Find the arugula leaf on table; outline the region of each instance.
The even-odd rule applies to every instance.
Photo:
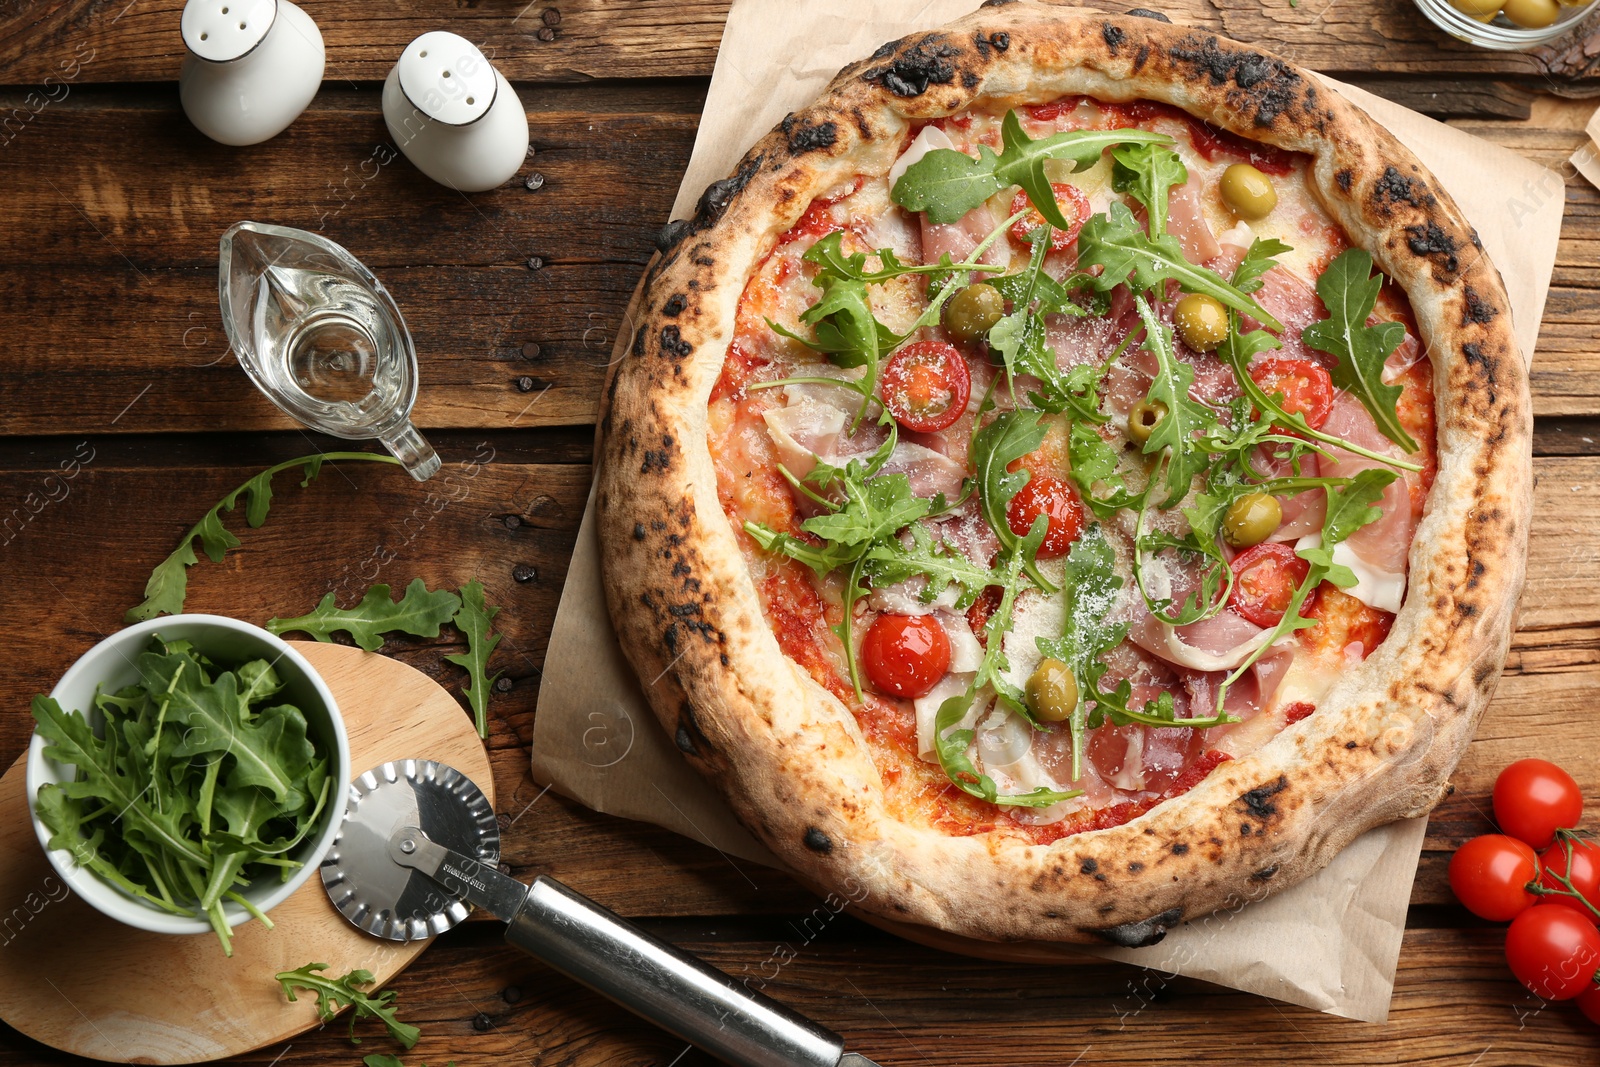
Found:
[[[1026,468],[1008,471],[1009,464],[1038,449],[1049,431],[1039,411],[1013,410],[1003,412],[973,435],[970,451],[981,510],[1005,551],[1018,552],[1022,540],[1011,528],[1007,519],[1007,509],[1013,498],[1032,477]],[[1039,571],[1035,560],[1029,559],[1022,564],[1026,573],[1044,592],[1053,593],[1057,590]]]
[[[1153,289],[1168,281],[1176,281],[1185,292],[1210,295],[1227,307],[1251,316],[1275,330],[1281,330],[1283,326],[1248,294],[1242,292],[1208,268],[1188,262],[1176,238],[1169,233],[1153,238],[1146,234],[1126,205],[1118,201],[1111,203],[1107,213],[1093,216],[1079,233],[1078,242],[1080,267],[1097,266],[1104,268],[1095,280],[1099,289],[1107,291],[1124,282],[1136,290]]]
[[[1169,147],[1158,143],[1120,145],[1112,149],[1113,165],[1112,184],[1114,191],[1132,196],[1147,209],[1150,237],[1159,238],[1167,232],[1170,190],[1188,182],[1188,172],[1180,156]]]
[[[1310,565],[1306,576],[1297,586],[1281,619],[1268,638],[1219,685],[1216,708],[1220,715],[1229,689],[1281,638],[1316,625],[1318,620],[1305,617],[1300,612],[1310,594],[1325,580],[1344,589],[1357,585],[1357,577],[1349,568],[1333,561],[1334,548],[1358,530],[1382,516],[1382,510],[1377,506],[1386,488],[1398,477],[1394,471],[1368,467],[1343,485],[1330,484],[1327,488],[1327,508],[1319,543],[1298,548],[1296,554]]]
[[[446,590],[429,591],[421,578],[410,583],[399,602],[391,601],[390,586],[381,583],[371,586],[361,601],[351,608],[340,609],[336,605],[334,592],[327,593],[312,612],[296,618],[272,618],[265,625],[271,633],[304,632],[323,642],[329,642],[334,632],[346,631],[359,647],[372,653],[383,645],[382,633],[402,632],[416,636],[437,637],[442,624],[451,621],[461,607],[460,597]]]
[[[986,145],[979,145],[977,159],[952,149],[934,149],[908,168],[891,190],[891,199],[906,210],[925,212],[930,222],[937,224],[953,223],[998,192],[1012,185],[1021,186],[1047,223],[1064,230],[1071,226],[1056,202],[1044,164],[1049,159],[1070,160],[1078,172],[1096,164],[1106,149],[1121,144],[1170,144],[1172,139],[1164,135],[1135,129],[1067,131],[1036,140],[1027,137],[1015,112],[1009,110],[1002,121],[1002,152],[998,155]]]
[[[1401,424],[1396,407],[1403,390],[1399,385],[1384,385],[1382,379],[1385,362],[1406,336],[1403,323],[1388,321],[1367,326],[1383,283],[1383,274],[1372,274],[1373,258],[1364,249],[1350,248],[1334,259],[1317,280],[1316,291],[1331,315],[1304,328],[1301,339],[1311,347],[1334,356],[1338,362],[1331,374],[1335,385],[1358,397],[1384,435],[1409,454],[1417,451],[1418,445]]]
[[[355,1033],[355,1025],[360,1018],[375,1018],[381,1021],[390,1035],[406,1049],[414,1047],[420,1037],[419,1027],[398,1020],[394,1004],[397,994],[394,990],[367,992],[355,987],[374,985],[374,974],[364,969],[355,969],[338,978],[333,978],[320,973],[328,968],[327,963],[313,962],[294,970],[280,972],[274,975],[288,1001],[297,1002],[297,990],[313,991],[317,1000],[317,1011],[322,1022],[331,1021],[340,1009],[353,1008],[350,1020],[350,1041],[359,1045],[360,1040]]]
[[[1142,295],[1135,297],[1135,306],[1145,329],[1144,348],[1156,357],[1157,367],[1145,402],[1163,405],[1165,413],[1155,425],[1143,447],[1145,455],[1166,451],[1165,474],[1167,495],[1160,507],[1169,508],[1181,502],[1190,492],[1194,477],[1207,469],[1209,458],[1196,442],[1196,435],[1214,426],[1216,417],[1209,407],[1189,396],[1195,377],[1194,366],[1176,357],[1170,329],[1158,319]]]
[[[482,584],[473,578],[460,591],[460,609],[450,621],[468,640],[467,652],[445,655],[444,659],[465,669],[470,677],[463,690],[472,708],[478,735],[482,738],[487,737],[487,706],[489,689],[499,672],[492,676],[487,674],[487,663],[502,637],[492,631],[492,620],[500,611],[499,606],[486,606]]]
[[[233,512],[241,495],[246,498],[245,517],[250,528],[258,528],[267,517],[272,497],[271,481],[276,474],[295,467],[303,468],[302,487],[308,486],[317,476],[325,461],[368,461],[399,465],[400,460],[388,455],[352,452],[332,452],[302,457],[275,465],[257,474],[225,496],[185,533],[178,546],[152,571],[145,588],[145,600],[124,614],[125,622],[145,621],[162,614],[177,614],[183,610],[187,586],[187,568],[199,562],[193,547],[194,538],[200,538],[202,550],[213,563],[221,562],[227,552],[242,542],[222,524],[222,512]]]

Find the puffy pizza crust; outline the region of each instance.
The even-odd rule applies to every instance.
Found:
[[[598,510],[608,604],[620,638],[658,716],[688,760],[717,785],[744,823],[802,877],[846,892],[870,912],[975,938],[1152,944],[1171,924],[1287,888],[1315,872],[1367,828],[1430,811],[1443,796],[1501,669],[1523,576],[1531,503],[1531,409],[1525,364],[1515,345],[1502,281],[1449,196],[1393,136],[1302,69],[1227,39],[1148,18],[995,0],[940,31],[911,35],[842,70],[818,102],[790,116],[750,150],[733,175],[708,187],[693,218],[668,225],[642,297],[635,336],[604,397]],[[1112,101],[1162,100],[1237,134],[1314,156],[1311,176],[1319,201],[1408,293],[1435,372],[1439,470],[1410,554],[1410,590],[1387,641],[1329,692],[1317,711],[1251,755],[1224,764],[1193,790],[1124,825],[1034,846],[997,832],[955,838],[889,814],[881,781],[853,714],[780,652],[721,504],[707,441],[707,404],[731,337],[744,281],[815,196],[860,172],[887,172],[912,121],[950,115],[981,99],[1014,107],[1077,92]]]

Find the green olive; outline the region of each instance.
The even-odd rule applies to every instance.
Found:
[[[1491,18],[1499,13],[1503,0],[1450,0],[1451,5],[1463,13],[1475,19]]]
[[[1560,14],[1560,7],[1555,0],[1505,0],[1502,11],[1503,15],[1516,26],[1526,29],[1538,29],[1546,27],[1555,22]]]
[[[1025,688],[1026,703],[1036,719],[1042,722],[1061,722],[1067,720],[1076,708],[1079,695],[1077,684],[1071,670],[1064,662],[1047,657],[1040,662],[1027,681]]]
[[[1230,504],[1224,516],[1223,533],[1225,540],[1234,547],[1244,548],[1260,544],[1276,531],[1282,520],[1281,505],[1275,496],[1257,492],[1239,497]]]
[[[1159,401],[1142,401],[1131,409],[1128,418],[1128,435],[1136,443],[1143,444],[1148,441],[1158,424],[1167,416],[1167,406]]]
[[[1004,315],[1004,299],[996,288],[979,283],[966,286],[949,300],[944,309],[945,326],[950,335],[960,342],[973,342],[983,337]]]
[[[1189,294],[1178,301],[1174,311],[1173,322],[1179,336],[1188,347],[1198,352],[1212,351],[1226,338],[1228,331],[1228,318],[1226,310],[1222,304],[1211,296],[1200,294]]]
[[[1277,195],[1271,180],[1257,168],[1247,163],[1237,163],[1228,167],[1221,177],[1220,190],[1223,201],[1239,218],[1252,221],[1264,218],[1273,210],[1277,203]]]

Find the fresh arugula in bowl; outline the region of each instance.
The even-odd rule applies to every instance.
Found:
[[[112,693],[97,693],[90,717],[39,694],[31,706],[48,758],[78,768],[75,780],[40,787],[34,809],[52,833],[49,848],[70,850],[78,864],[137,899],[168,913],[208,918],[227,954],[232,955],[230,926],[223,902],[237,903],[270,929],[272,922],[239,890],[259,878],[289,878],[302,864],[290,854],[319,827],[333,787],[329,760],[299,708],[277,700],[285,685],[267,660],[254,660],[230,669],[212,661],[185,642],[154,639],[137,660],[139,682]]]

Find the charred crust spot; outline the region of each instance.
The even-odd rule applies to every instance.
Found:
[[[1419,256],[1441,256],[1446,270],[1453,273],[1458,269],[1459,261],[1456,254],[1459,248],[1458,243],[1433,220],[1429,220],[1423,224],[1404,227],[1408,237],[1407,244],[1412,253]]]
[[[1457,605],[1456,611],[1458,615],[1466,620],[1475,617],[1478,612],[1477,606],[1468,602],[1462,602]]]
[[[658,251],[664,254],[671,252],[678,244],[694,230],[694,224],[689,220],[671,220],[659,232],[655,240],[655,244]]]
[[[1348,167],[1337,172],[1335,176],[1336,181],[1343,192],[1350,193],[1353,183],[1353,173]]]
[[[838,127],[833,121],[827,121],[813,125],[804,124],[797,116],[790,114],[782,121],[781,128],[787,139],[788,148],[791,154],[797,156],[808,152],[830,148],[837,142]]]
[[[1151,48],[1147,43],[1140,46],[1135,55],[1133,66],[1135,72],[1140,71],[1147,62],[1151,52]]]
[[[685,754],[694,755],[698,754],[692,734],[686,725],[680,721],[674,735],[675,744]]]
[[[1147,8],[1138,7],[1129,10],[1125,13],[1129,16],[1149,19],[1164,23],[1171,24],[1171,19],[1163,13]]]
[[[1373,201],[1382,208],[1386,203],[1405,203],[1415,207],[1431,207],[1435,205],[1436,199],[1421,180],[1407,177],[1391,164],[1373,187]]]
[[[1098,861],[1091,857],[1082,860],[1080,866],[1080,873],[1087,874],[1094,874],[1098,869]]]
[[[1181,856],[1188,853],[1190,846],[1185,843],[1179,842],[1171,845],[1170,850],[1173,855]]]
[[[1111,55],[1116,56],[1125,37],[1124,31],[1110,22],[1104,22],[1102,26],[1102,37]]]
[[[973,37],[973,44],[979,55],[983,59],[988,60],[991,46],[987,38],[981,29],[974,31]]]
[[[829,836],[823,831],[815,827],[808,827],[803,836],[803,842],[806,848],[814,852],[825,855],[831,853],[833,844]]]
[[[1274,864],[1253,872],[1249,877],[1253,880],[1263,882],[1270,880],[1277,873],[1279,869],[1278,865]]]
[[[1139,861],[1131,861],[1128,865],[1128,869],[1130,873],[1139,873],[1144,869],[1145,865]]]
[[[662,310],[665,315],[675,317],[680,314],[686,309],[687,303],[686,297],[682,294],[673,294],[665,303]]]
[[[1147,947],[1158,943],[1165,937],[1168,927],[1177,923],[1182,918],[1182,908],[1175,907],[1157,915],[1137,922],[1126,923],[1107,928],[1088,931],[1112,944],[1129,948]]]
[[[903,50],[887,65],[870,68],[862,74],[863,80],[880,82],[886,89],[900,97],[916,97],[927,91],[930,86],[950,84],[955,79],[957,71],[952,59],[960,54],[960,49],[950,43],[940,34],[929,34]],[[881,48],[874,58],[886,58],[888,54]]]
[[[1008,32],[1000,31],[990,35],[989,40],[991,45],[999,52],[1005,52],[1009,49],[1010,39]]]
[[[1475,228],[1469,228],[1469,238],[1474,248],[1480,251],[1484,249],[1479,235]]]
[[[638,330],[635,333],[631,346],[631,351],[634,357],[642,358],[645,352],[645,334],[643,330]]]
[[[720,662],[723,667],[728,667],[731,663],[730,657],[725,653],[721,653],[719,656]]]
[[[1287,788],[1287,777],[1281,774],[1276,781],[1245,792],[1238,798],[1256,819],[1265,820],[1278,812],[1272,798]]]
[[[1207,77],[1213,86],[1222,86],[1230,80],[1240,89],[1245,91],[1247,101],[1254,104],[1256,111],[1254,122],[1257,127],[1267,127],[1293,106],[1301,89],[1302,79],[1293,69],[1277,59],[1254,52],[1221,47],[1216,37],[1190,36],[1185,44],[1169,49],[1172,58],[1193,68],[1195,75]]]
[[[668,652],[676,654],[678,650],[678,639],[676,626],[668,627],[663,636],[663,642]]]
[[[646,536],[645,526],[641,523],[635,523],[633,531],[633,536],[636,541],[644,541]]]
[[[1018,0],[984,0],[979,9],[996,8],[1006,6]]]
[[[962,83],[963,87],[969,90],[973,89],[979,84],[980,80],[979,76],[975,72],[969,71],[962,72]]]
[[[1348,750],[1353,750],[1358,747],[1358,743],[1353,740],[1346,742],[1344,747]]]
[[[661,439],[661,447],[657,449],[646,449],[643,454],[643,459],[640,473],[647,474],[656,469],[665,472],[670,468],[674,443],[671,435],[664,435]],[[669,543],[675,539],[669,537]]]
[[[673,324],[663,327],[660,333],[660,344],[662,351],[680,359],[689,356],[693,350],[692,346],[682,339],[681,333],[678,327]]]
[[[1240,828],[1240,836],[1249,836],[1253,831],[1253,827],[1248,823],[1241,823]]]
[[[864,140],[871,140],[872,136],[871,128],[866,119],[862,111],[858,106],[851,109],[851,116],[857,131]]]
[[[1477,370],[1488,390],[1490,402],[1494,402],[1497,390],[1497,374],[1494,360],[1476,343],[1469,342],[1462,345],[1464,356],[1468,364]]]
[[[1467,582],[1467,586],[1468,590],[1475,589],[1486,572],[1486,568],[1481,560],[1475,559],[1471,561],[1470,572]]]
[[[1498,310],[1492,305],[1483,300],[1472,286],[1468,285],[1464,287],[1465,305],[1463,312],[1462,325],[1470,323],[1484,324],[1489,322],[1498,314]]]

